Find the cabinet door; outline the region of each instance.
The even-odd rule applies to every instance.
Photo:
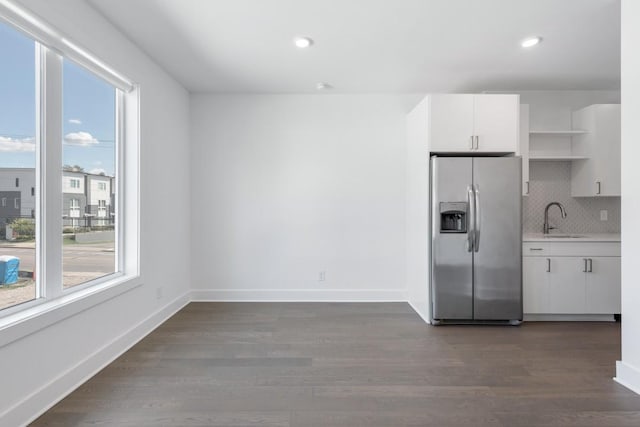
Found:
[[[587,313],[598,314],[615,314],[621,312],[621,266],[620,257],[590,257],[591,267],[586,275],[586,297]]]
[[[434,152],[469,152],[474,151],[472,147],[473,123],[474,95],[462,94],[438,94],[436,95],[430,95],[429,116],[429,151]]]
[[[587,130],[586,134],[573,136],[572,151],[574,155],[587,157],[587,159],[574,161],[572,163],[571,196],[576,197],[620,196],[621,192],[620,159],[621,155],[620,146],[620,104],[598,104],[583,108],[573,113],[573,128]]]
[[[549,313],[558,314],[579,314],[586,313],[586,301],[585,284],[584,259],[576,257],[552,257],[549,275],[549,294],[550,300],[549,309]]]
[[[620,172],[621,160],[621,129],[620,104],[605,104],[596,106],[595,120],[595,124],[597,139],[595,146],[594,157],[596,161],[596,182],[598,196],[621,196],[621,176]]]
[[[518,151],[519,138],[519,95],[474,95],[474,133],[477,137],[478,146],[476,151],[483,152],[514,152]]]
[[[524,196],[528,196],[530,191],[529,184],[529,129],[530,131],[529,122],[529,104],[521,104],[520,107],[519,151],[518,153],[522,158],[522,193]]]
[[[549,313],[549,274],[547,271],[547,258],[541,257],[523,257],[523,310],[525,314],[540,314]]]

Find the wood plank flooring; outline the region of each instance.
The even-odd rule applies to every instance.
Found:
[[[495,326],[427,326],[405,303],[191,303],[141,342],[34,422],[35,426],[113,425],[118,426],[297,426],[386,427],[405,426],[491,426],[508,427],[531,426],[640,426],[640,397],[612,381],[616,362],[620,357],[620,325],[612,323],[526,323],[519,327]]]

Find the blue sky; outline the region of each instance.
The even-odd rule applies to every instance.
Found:
[[[72,62],[65,60],[63,67],[63,164],[78,165],[94,173],[104,172],[113,176],[115,155],[114,141],[115,137],[115,91],[113,87]],[[0,22],[0,126],[0,167],[35,167],[34,141],[36,125],[35,120],[35,46],[34,42],[9,26]]]

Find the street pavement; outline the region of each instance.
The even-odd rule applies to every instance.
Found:
[[[63,287],[68,288],[111,273],[115,272],[115,254],[113,241],[112,243],[74,244],[63,245]],[[30,278],[22,277],[16,285],[0,286],[0,309],[31,300],[35,297],[35,282]],[[18,257],[20,261],[20,271],[33,272],[35,264],[35,247],[33,243],[0,242],[0,255],[9,255]]]
[[[63,273],[101,273],[97,276],[114,272],[115,266],[115,254],[113,241],[109,243],[83,244],[72,244],[63,246]],[[32,272],[35,265],[35,248],[33,243],[26,244],[22,243],[0,243],[0,255],[11,255],[20,258],[20,270]]]

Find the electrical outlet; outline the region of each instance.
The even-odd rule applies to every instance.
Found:
[[[603,221],[608,221],[608,210],[600,210],[600,220]]]
[[[326,272],[324,271],[320,271],[319,274],[319,279],[317,280],[321,281],[321,282],[326,280]]]
[[[156,290],[156,295],[157,299],[161,299],[163,296],[163,289],[162,287],[158,287]]]

